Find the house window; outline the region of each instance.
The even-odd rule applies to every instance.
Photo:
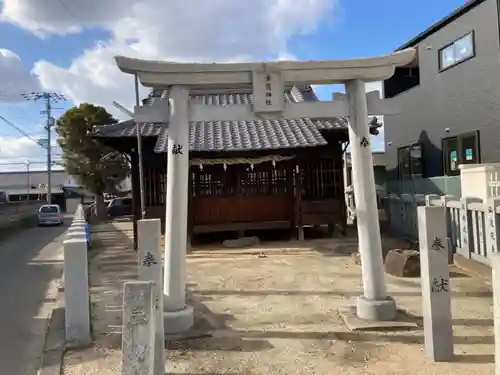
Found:
[[[442,139],[443,160],[444,174],[447,175],[459,175],[459,164],[476,164],[481,162],[479,139],[479,131],[474,131],[476,132],[462,134],[457,136]]]
[[[474,34],[475,33],[471,32],[439,50],[439,67],[440,71],[445,70],[475,56]]]
[[[398,151],[398,162],[399,180],[406,180],[423,177],[422,152],[422,146],[419,142],[411,145],[399,148]]]

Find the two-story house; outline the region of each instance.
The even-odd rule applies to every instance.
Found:
[[[414,61],[406,67],[397,68],[394,76],[383,83],[385,98],[395,98],[401,107],[401,113],[384,117],[387,178],[389,181],[414,179],[420,177],[450,176],[459,174],[459,164],[500,162],[500,29],[499,25],[500,0],[472,0],[397,49],[417,48],[417,55]]]

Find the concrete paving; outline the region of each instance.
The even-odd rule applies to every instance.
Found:
[[[0,374],[32,375],[36,374],[43,349],[48,321],[57,296],[57,282],[61,277],[63,265],[62,241],[67,227],[35,227],[18,232],[0,243]]]

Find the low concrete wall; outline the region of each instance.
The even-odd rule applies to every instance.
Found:
[[[44,203],[40,201],[34,201],[32,202],[16,202],[4,204],[0,204],[0,238],[20,229],[35,226],[37,223],[37,209]]]

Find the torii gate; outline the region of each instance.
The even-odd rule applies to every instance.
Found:
[[[379,57],[331,61],[289,61],[223,64],[176,63],[152,61],[115,56],[116,63],[122,72],[136,75],[144,86],[154,88],[170,88],[170,107],[166,101],[158,100],[151,106],[135,106],[134,118],[137,123],[169,123],[166,204],[164,295],[164,316],[165,332],[169,333],[186,331],[193,325],[193,308],[186,305],[185,290],[186,271],[185,266],[187,239],[187,217],[189,158],[189,121],[220,121],[273,119],[322,118],[349,116],[349,136],[351,148],[360,255],[362,268],[363,294],[357,298],[357,316],[369,320],[393,320],[396,314],[396,303],[387,293],[384,276],[381,241],[368,122],[368,115],[385,115],[397,113],[397,109],[390,100],[382,100],[377,92],[366,94],[364,83],[385,80],[392,76],[396,67],[406,65],[414,59],[416,53],[415,49],[407,49],[393,54]],[[216,88],[253,88],[253,104],[219,106],[200,104],[188,101],[190,90]],[[344,83],[346,88],[346,95],[334,94],[334,101],[284,103],[284,85],[327,84]]]

